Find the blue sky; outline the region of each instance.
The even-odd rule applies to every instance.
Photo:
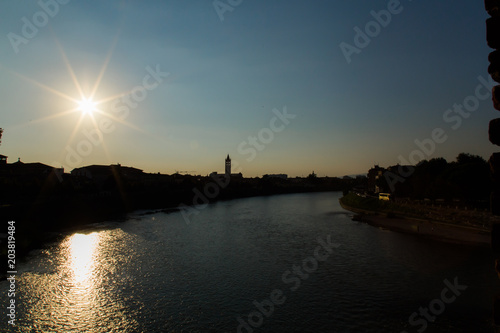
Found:
[[[141,1],[68,1],[42,0],[43,7],[35,1],[1,2],[0,41],[0,97],[3,103],[0,113],[0,126],[5,130],[0,150],[12,163],[19,157],[26,162],[37,161],[70,170],[84,165],[119,163],[153,172],[170,173],[187,170],[202,174],[224,170],[224,157],[229,153],[245,176],[260,176],[266,173],[286,173],[292,176],[305,176],[314,170],[318,175],[339,176],[366,172],[375,163],[387,166],[418,155],[415,140],[428,142],[434,129],[442,128],[448,140],[427,147],[424,158],[443,157],[451,161],[462,151],[487,157],[496,149],[487,141],[488,121],[497,117],[489,97],[474,106],[468,117],[442,119],[447,110],[476,94],[480,76],[488,81],[488,49],[485,39],[485,20],[487,16],[482,2],[460,1],[402,0],[387,25],[371,32],[370,42],[347,62],[340,46],[342,42],[355,46],[355,26],[365,31],[366,25],[375,19],[370,13],[385,10],[396,1],[284,1],[220,1],[231,9],[219,15],[211,0]],[[95,89],[93,100],[99,103],[91,117],[76,109],[82,96],[89,97]],[[285,110],[291,116],[284,122],[273,121],[277,132],[269,127],[278,112]],[[151,71],[160,71],[160,82],[154,83]],[[27,43],[12,42],[13,33]],[[26,20],[36,28],[36,32],[25,27]],[[256,137],[258,146],[253,146],[250,137]],[[490,92],[485,88],[480,91],[483,96]],[[145,78],[151,89],[144,89]]]

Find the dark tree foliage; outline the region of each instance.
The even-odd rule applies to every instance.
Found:
[[[465,153],[460,153],[454,162],[448,162],[443,158],[436,158],[422,161],[415,167],[414,172],[396,185],[395,195],[399,197],[409,197],[415,199],[422,199],[426,198],[451,200],[456,199],[464,201],[478,201],[487,200],[490,194],[491,186],[488,163],[482,157]]]
[[[316,179],[317,177],[317,176],[313,170],[312,173],[308,175],[308,177],[306,178],[311,179]]]

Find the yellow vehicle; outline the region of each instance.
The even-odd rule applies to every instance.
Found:
[[[391,198],[391,194],[389,193],[379,193],[379,200],[389,201]]]

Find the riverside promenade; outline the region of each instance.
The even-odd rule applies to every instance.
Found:
[[[366,223],[373,226],[383,228],[394,231],[420,235],[424,237],[447,242],[485,247],[489,247],[491,243],[491,233],[489,227],[466,226],[457,224],[452,222],[447,223],[426,218],[418,218],[406,216],[400,214],[394,215],[383,212],[352,207],[345,203],[342,198],[338,201],[343,208],[356,214],[356,220]]]

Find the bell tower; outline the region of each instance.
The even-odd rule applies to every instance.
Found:
[[[231,175],[231,160],[228,154],[225,160],[225,174],[226,178],[229,178]]]

